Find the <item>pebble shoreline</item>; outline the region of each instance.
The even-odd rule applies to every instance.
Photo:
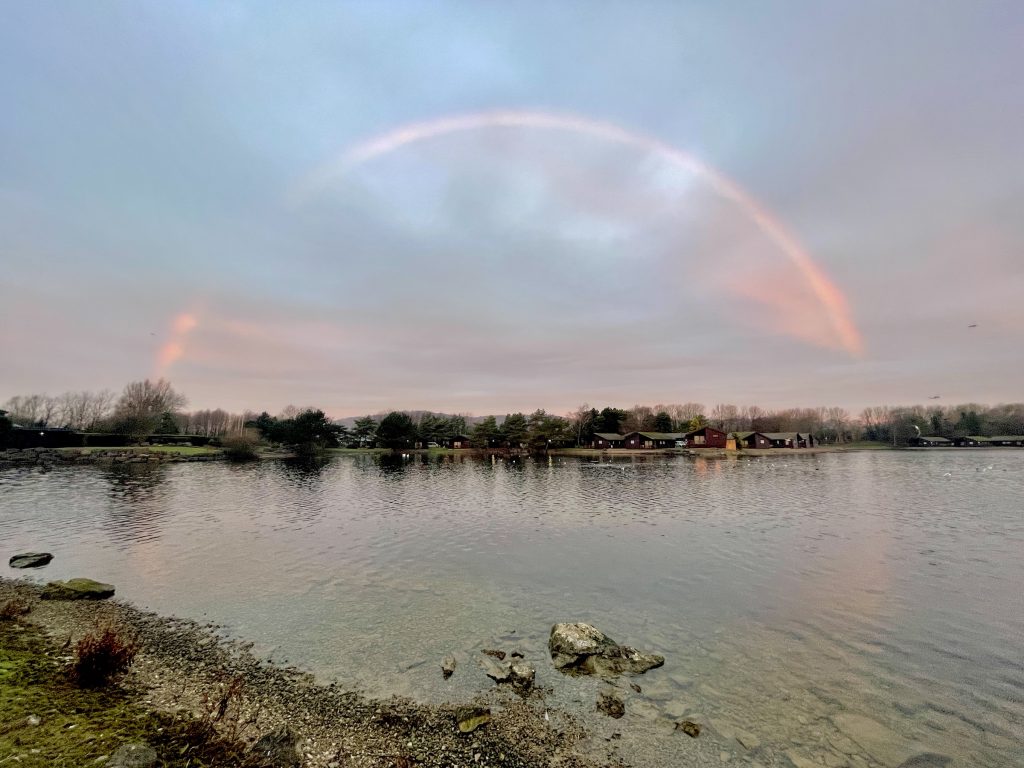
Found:
[[[119,601],[43,601],[39,584],[0,577],[0,604],[15,598],[27,602],[33,609],[24,619],[42,628],[59,647],[101,624],[113,624],[135,635],[143,648],[121,686],[135,694],[147,708],[168,712],[190,712],[197,716],[230,684],[241,682],[241,693],[232,698],[225,724],[236,737],[249,744],[285,725],[302,739],[303,765],[312,768],[370,768],[396,764],[400,758],[411,758],[417,766],[463,766],[591,768],[625,765],[610,752],[595,756],[593,742],[586,751],[587,734],[571,715],[546,709],[542,690],[523,698],[504,687],[492,688],[465,705],[491,708],[491,721],[467,735],[458,731],[455,705],[428,706],[398,697],[379,701],[334,685],[317,684],[310,675],[289,667],[279,667],[253,657],[246,643],[218,638],[214,625],[156,615]]]

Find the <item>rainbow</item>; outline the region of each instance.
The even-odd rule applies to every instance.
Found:
[[[198,324],[198,317],[193,312],[181,312],[171,322],[171,332],[168,339],[158,350],[155,363],[154,377],[162,378],[172,364],[183,356],[185,352],[185,342],[188,335]]]
[[[444,135],[492,128],[521,127],[579,133],[652,152],[701,179],[721,198],[736,205],[785,256],[801,275],[819,302],[831,328],[837,346],[855,357],[863,356],[864,346],[845,297],[793,235],[763,206],[737,183],[692,155],[655,138],[631,131],[617,125],[576,115],[533,111],[498,110],[435,119],[402,126],[356,145],[308,176],[294,191],[293,200],[300,202],[358,166],[412,144]]]

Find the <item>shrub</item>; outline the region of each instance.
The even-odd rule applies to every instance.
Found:
[[[16,598],[7,601],[0,609],[0,621],[6,621],[15,620],[21,616],[27,614],[30,610],[30,606],[25,602]]]
[[[127,670],[133,661],[138,650],[138,646],[134,638],[127,636],[108,626],[86,635],[80,639],[75,649],[75,658],[72,669],[72,677],[79,686],[92,688],[104,686],[113,678]]]
[[[258,438],[250,432],[246,431],[223,437],[221,443],[225,456],[232,461],[250,461],[258,458],[258,449],[259,442]]]

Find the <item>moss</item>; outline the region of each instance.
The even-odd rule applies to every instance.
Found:
[[[60,651],[34,626],[20,622],[3,622],[0,626],[0,755],[18,757],[18,766],[85,766],[113,753],[121,745],[128,742],[147,742],[160,754],[160,766],[260,765],[245,753],[244,745],[220,739],[206,724],[190,717],[174,716],[145,710],[130,691],[115,687],[92,690],[79,688],[71,683]],[[39,717],[39,725],[30,725],[29,716]]]

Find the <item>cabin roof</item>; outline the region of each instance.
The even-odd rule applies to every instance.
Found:
[[[620,434],[614,433],[595,433],[595,436],[603,439],[607,441],[619,441],[623,440],[625,436]]]

